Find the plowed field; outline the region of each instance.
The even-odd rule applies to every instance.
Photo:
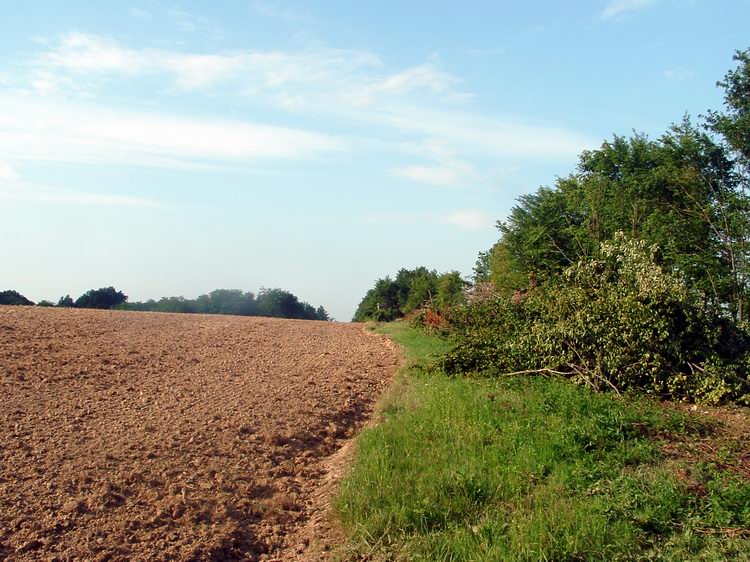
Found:
[[[365,420],[373,403],[394,372],[399,357],[388,341],[365,332],[360,325],[219,316],[164,314],[0,306],[0,560],[262,560],[315,559],[318,551],[308,545],[310,521],[320,514],[320,484],[325,480],[330,458]]]

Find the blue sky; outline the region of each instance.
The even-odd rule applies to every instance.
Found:
[[[113,285],[138,301],[172,294],[193,297],[216,288],[281,287],[347,321],[374,279],[419,265],[469,274],[478,253],[497,241],[494,222],[506,216],[516,198],[573,171],[580,151],[597,147],[605,139],[637,130],[656,137],[686,112],[693,116],[721,106],[721,92],[714,85],[732,65],[733,51],[750,47],[750,0],[600,0],[560,2],[399,1],[357,2],[278,2],[271,0],[216,2],[27,1],[4,2],[0,27],[0,238],[5,242],[0,268],[0,289],[13,288],[36,300],[78,295],[91,288]]]

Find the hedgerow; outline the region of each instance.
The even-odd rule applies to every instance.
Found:
[[[564,376],[595,388],[622,391],[637,389],[667,397],[715,404],[725,402],[750,403],[750,385],[748,379],[750,334],[744,327],[726,318],[722,311],[709,307],[677,274],[665,271],[657,262],[657,249],[619,233],[611,241],[602,244],[598,258],[579,261],[558,277],[507,298],[500,297],[471,304],[454,313],[452,321],[453,348],[443,357],[442,366],[449,373],[482,372],[494,374],[551,374]]]

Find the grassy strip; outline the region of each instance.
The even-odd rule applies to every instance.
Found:
[[[410,362],[384,406],[382,422],[359,437],[356,463],[335,500],[335,507],[351,538],[346,558],[413,560],[703,560],[750,559],[750,484],[709,464],[687,469],[663,458],[658,440],[670,435],[696,435],[712,429],[706,424],[643,399],[625,399],[594,393],[565,381],[537,377],[504,379],[452,378],[420,368],[430,353],[439,352],[446,343],[426,336],[402,323],[385,325],[380,330],[405,347]]]

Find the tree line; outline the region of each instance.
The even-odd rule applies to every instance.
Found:
[[[451,308],[458,306],[464,302],[464,290],[468,284],[461,276],[460,272],[454,271],[438,274],[436,270],[429,270],[425,267],[418,267],[412,270],[401,268],[394,278],[387,276],[376,281],[374,287],[370,289],[360,303],[352,320],[356,322],[369,320],[380,321],[392,321],[413,313],[425,307],[440,310],[446,315]]]
[[[724,90],[724,110],[708,112],[695,121],[686,116],[655,140],[639,133],[607,139],[598,149],[582,152],[575,171],[520,198],[505,221],[498,221],[499,241],[476,260],[468,304],[453,310],[448,326],[455,345],[442,364],[448,372],[538,373],[562,375],[596,388],[623,390],[637,388],[662,395],[714,402],[732,401],[750,403],[750,341],[748,300],[750,292],[750,49],[735,53],[736,66],[717,85]],[[360,319],[379,319],[369,307]],[[384,293],[379,279],[373,291]]]
[[[142,311],[237,315],[244,316],[256,316],[327,321],[332,319],[323,306],[315,307],[287,291],[280,289],[263,289],[257,294],[240,290],[218,289],[193,299],[182,297],[164,297],[158,300],[151,299],[144,302],[128,302],[128,296],[111,286],[98,289],[89,290],[74,300],[69,294],[61,297],[56,304],[50,301],[40,301],[37,306],[51,306],[75,308],[112,309]],[[33,302],[14,290],[0,291],[0,304],[19,305],[34,305]]]
[[[630,137],[616,136],[596,150],[583,152],[575,173],[558,179],[553,187],[540,187],[535,193],[522,196],[507,220],[496,223],[502,236],[492,249],[480,254],[475,270],[476,281],[491,281],[499,292],[506,294],[526,289],[529,276],[544,280],[557,276],[567,267],[600,254],[601,246],[620,232],[658,248],[658,262],[666,269],[680,275],[705,306],[713,308],[741,323],[747,320],[750,214],[750,49],[736,53],[734,60],[740,64],[716,84],[724,89],[725,112],[709,111],[696,126],[687,116],[654,141],[638,133]]]

